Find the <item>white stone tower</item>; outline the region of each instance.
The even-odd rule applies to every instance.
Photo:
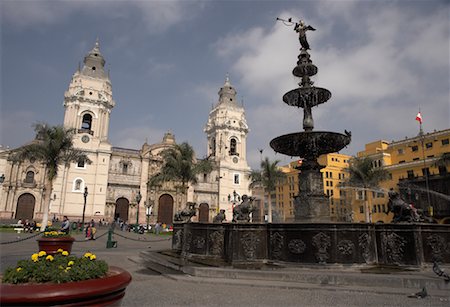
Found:
[[[85,220],[103,218],[105,211],[108,171],[111,154],[111,145],[108,140],[108,134],[110,114],[115,103],[112,97],[112,90],[109,75],[104,69],[105,61],[99,49],[98,38],[94,47],[84,58],[84,65],[75,72],[64,96],[64,105],[65,109],[64,124],[65,128],[76,128],[76,134],[74,141],[74,146],[85,151],[92,163],[88,164],[83,161],[73,164],[68,168],[59,171],[53,190],[55,200],[49,213],[63,214],[70,216],[81,216],[83,210],[85,186],[89,189],[86,201]]]
[[[249,184],[249,178],[250,168],[247,163],[246,154],[246,142],[249,129],[246,121],[244,108],[238,104],[236,97],[236,92],[227,75],[224,86],[219,90],[219,101],[209,114],[209,118],[204,130],[207,135],[208,145],[207,152],[209,157],[217,163],[219,170],[218,182],[219,188],[219,208],[225,210],[229,222],[232,218],[232,211],[233,205],[240,203],[241,196],[245,194],[250,195]]]

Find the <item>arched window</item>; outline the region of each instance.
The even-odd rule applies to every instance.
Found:
[[[230,141],[230,149],[229,154],[232,155],[237,155],[237,143],[236,139],[232,138]]]
[[[83,116],[82,123],[81,127],[82,129],[91,130],[92,124],[92,115],[88,114],[84,114]]]
[[[84,181],[80,178],[78,178],[74,180],[73,185],[73,191],[76,192],[82,192],[84,189]]]
[[[26,183],[34,183],[34,177],[35,173],[33,171],[29,171],[26,173],[25,182]]]

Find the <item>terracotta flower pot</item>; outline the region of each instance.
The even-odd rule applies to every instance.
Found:
[[[76,282],[71,282],[59,284],[50,283],[34,284],[1,284],[0,291],[0,306],[34,306],[39,305],[52,306],[56,305],[61,306],[120,306],[121,301],[125,294],[125,291],[132,278],[129,272],[118,267],[110,266],[107,277]]]
[[[71,253],[72,246],[75,239],[74,238],[69,236],[64,236],[66,237],[60,237],[50,238],[42,237],[37,240],[38,241],[39,251],[44,251],[48,254],[56,254],[58,249],[61,249],[70,253]]]

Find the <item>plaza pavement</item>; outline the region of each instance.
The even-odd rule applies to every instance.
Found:
[[[118,243],[117,248],[106,249],[107,235],[100,236],[106,232],[108,228],[100,228],[97,234],[101,237],[94,241],[85,241],[81,234],[74,235],[76,241],[73,247],[72,253],[80,255],[87,251],[95,253],[99,259],[106,260],[110,265],[119,266],[129,271],[133,275],[133,280],[127,290],[121,306],[284,306],[450,306],[450,293],[429,288],[430,295],[422,299],[408,297],[408,295],[419,291],[421,289],[407,288],[400,285],[396,287],[373,287],[361,286],[355,283],[345,286],[276,280],[263,276],[259,279],[246,279],[245,274],[241,276],[230,274],[219,274],[196,276],[192,276],[171,271],[165,273],[159,268],[154,268],[141,256],[147,253],[170,249],[171,243],[169,236],[148,234],[143,235],[118,231],[114,238]],[[0,245],[1,257],[1,272],[7,267],[15,264],[17,260],[27,258],[38,249],[35,237],[21,242]],[[0,233],[0,243],[29,238],[31,234]],[[311,266],[302,274],[328,274]],[[339,270],[331,270],[328,276],[339,276]],[[425,272],[411,272],[412,277]],[[427,275],[430,279],[434,277]]]

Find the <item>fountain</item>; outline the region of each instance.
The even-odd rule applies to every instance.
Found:
[[[339,151],[350,143],[351,133],[347,131],[343,134],[326,131],[313,131],[314,125],[312,114],[312,107],[325,103],[331,98],[331,93],[326,89],[313,86],[314,82],[309,78],[317,74],[318,69],[312,62],[308,53],[309,45],[306,38],[306,30],[316,30],[310,26],[306,26],[303,21],[296,23],[294,29],[298,32],[301,46],[297,64],[293,71],[293,75],[300,78],[299,87],[288,92],[283,96],[283,100],[287,105],[303,108],[303,126],[304,132],[293,133],[277,137],[270,142],[270,146],[277,152],[293,157],[298,156],[304,160],[299,169],[299,194],[295,199],[294,205],[295,211],[295,221],[302,222],[330,222],[328,197],[324,195],[322,174],[319,169],[324,168],[318,164],[317,159],[321,155]]]
[[[297,64],[293,71],[293,75],[300,78],[299,87],[286,93],[282,100],[289,105],[303,108],[303,132],[293,133],[277,137],[270,142],[271,147],[277,152],[291,156],[301,157],[303,161],[300,171],[300,193],[295,199],[295,223],[248,223],[248,214],[251,210],[251,203],[243,203],[241,212],[235,216],[236,223],[223,222],[224,214],[218,214],[213,223],[174,223],[172,249],[180,258],[207,261],[209,265],[229,265],[241,267],[251,267],[257,264],[271,263],[348,264],[415,266],[436,262],[450,263],[450,226],[422,223],[377,224],[369,223],[331,223],[330,218],[328,200],[323,193],[323,183],[317,159],[320,155],[338,151],[350,143],[351,136],[350,132],[339,133],[326,131],[313,131],[314,125],[311,108],[329,101],[331,94],[327,89],[313,86],[311,76],[317,75],[317,68],[311,61],[305,32],[315,30],[301,21],[293,29],[298,32],[301,46]],[[294,25],[290,20],[281,21]]]

